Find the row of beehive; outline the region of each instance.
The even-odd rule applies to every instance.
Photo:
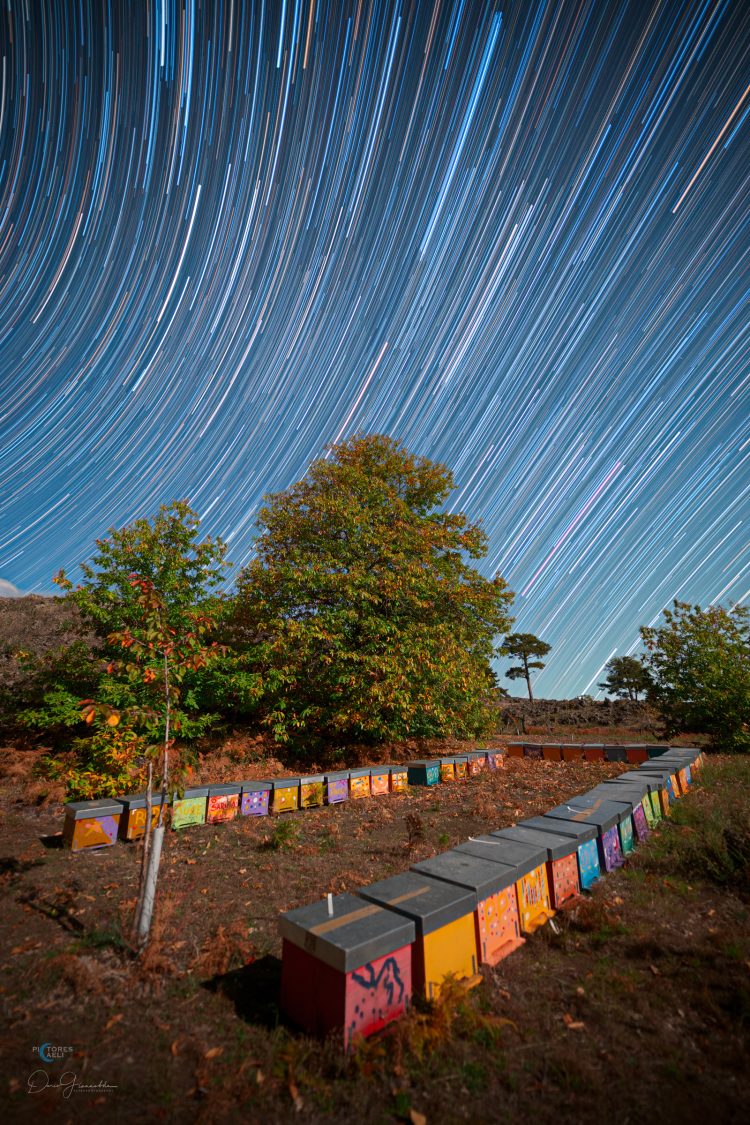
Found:
[[[607,781],[547,813],[473,839],[445,853],[413,865],[410,870],[348,894],[331,897],[283,914],[280,923],[283,941],[282,1010],[293,1023],[314,1034],[341,1033],[347,1047],[355,1035],[368,1036],[403,1014],[415,994],[434,999],[446,977],[475,981],[481,964],[493,965],[524,943],[527,936],[607,872],[615,869],[686,791],[703,762],[699,749],[671,749],[656,761]]]
[[[557,761],[603,761],[627,763],[637,765],[663,755],[669,747],[659,744],[626,744],[610,745],[602,743],[566,743],[551,741],[537,743],[523,742],[510,742],[507,749],[508,756]]]
[[[215,824],[233,820],[239,816],[260,816],[334,804],[347,800],[405,791],[409,785],[434,785],[442,781],[468,778],[487,768],[496,769],[502,765],[503,755],[499,748],[443,757],[432,761],[418,761],[403,766],[385,765],[330,772],[325,774],[193,787],[174,794],[169,802],[171,827],[178,829],[206,823]],[[146,793],[139,793],[117,798],[75,802],[66,805],[66,816],[63,834],[64,843],[74,850],[111,846],[118,840],[132,841],[144,836],[147,811]],[[152,797],[152,817],[155,824],[161,808],[161,794]]]

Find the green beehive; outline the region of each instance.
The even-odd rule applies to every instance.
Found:
[[[408,769],[408,782],[410,785],[433,786],[439,784],[441,779],[441,765],[439,760],[431,761],[424,761],[409,762]]]

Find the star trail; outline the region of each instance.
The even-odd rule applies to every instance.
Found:
[[[51,572],[89,558],[95,537],[178,497],[191,499],[208,533],[227,537],[236,566],[251,557],[254,520],[263,494],[292,484],[327,444],[357,431],[386,433],[452,468],[458,485],[451,506],[483,521],[491,543],[483,572],[500,571],[516,592],[514,628],[542,636],[553,648],[534,688],[540,697],[592,692],[609,657],[637,651],[639,625],[654,622],[672,599],[726,604],[750,599],[750,316],[750,12],[742,3],[569,0],[538,2],[284,0],[276,5],[239,0],[6,0],[0,16],[0,577],[25,591],[51,591]]]

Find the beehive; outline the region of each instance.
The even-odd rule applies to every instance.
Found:
[[[584,746],[577,744],[561,744],[560,748],[563,760],[567,762],[576,761],[581,761],[584,757]]]
[[[626,856],[634,850],[635,844],[633,817],[633,806],[640,807],[640,798],[624,792],[614,796],[606,788],[602,793],[597,786],[594,789],[570,799],[570,804],[576,807],[597,810],[606,805],[612,805],[619,814],[618,830],[622,855]]]
[[[122,813],[119,824],[119,839],[131,841],[141,838],[145,833],[147,810],[147,798],[145,793],[139,793],[116,798],[122,806]],[[152,827],[156,826],[158,822],[161,808],[161,792],[152,794]]]
[[[516,890],[521,933],[531,934],[555,914],[550,899],[546,867],[547,852],[545,847],[501,838],[492,833],[473,838],[453,849],[457,852],[475,856],[510,867],[515,873]]]
[[[676,769],[672,766],[668,765],[660,767],[651,762],[647,762],[639,767],[639,772],[643,772],[647,776],[652,776],[663,781],[666,787],[666,807],[664,807],[665,816],[668,813],[669,805],[677,800],[681,794]]]
[[[171,825],[173,829],[178,830],[190,826],[205,824],[208,793],[208,786],[186,788],[181,797],[178,792],[173,794],[171,808]]]
[[[371,788],[371,793],[373,796],[385,794],[389,792],[389,770],[387,766],[382,767],[372,767],[370,780]]]
[[[468,758],[464,755],[459,755],[454,757],[454,771],[456,780],[466,780],[469,775]]]
[[[648,751],[644,745],[632,744],[624,746],[627,762],[631,764],[639,764],[649,759]]]
[[[415,761],[408,764],[408,781],[409,785],[433,786],[439,784],[440,780],[440,761]]]
[[[507,748],[508,754],[511,757],[521,758],[525,756],[524,752],[525,748],[524,743],[509,743]]]
[[[453,757],[444,757],[440,759],[440,766],[441,782],[449,782],[455,780],[455,761]]]
[[[473,979],[477,972],[477,957],[475,912],[476,902],[474,892],[456,885],[409,870],[358,890],[357,894],[367,900],[403,915],[415,924],[415,939],[412,951],[412,976],[414,993],[435,1000],[445,979],[449,975],[457,979]]]
[[[516,887],[516,873],[513,867],[459,852],[455,849],[411,866],[413,871],[438,879],[473,892],[474,898],[475,924],[471,942],[465,932],[463,946],[454,954],[463,958],[466,965],[473,953],[483,963],[494,964],[522,944]]]
[[[653,826],[653,817],[649,793],[645,791],[643,785],[636,782],[629,785],[625,783],[619,784],[607,784],[603,783],[593,791],[606,800],[623,801],[630,805],[632,812],[632,826],[636,840],[643,841],[650,835],[650,831]],[[621,839],[623,843],[623,851],[627,854],[627,849],[621,833]]]
[[[653,829],[661,817],[661,812],[658,797],[658,791],[653,784],[641,779],[632,782],[626,774],[622,779],[610,779],[601,783],[599,788],[603,793],[608,792],[615,795],[612,799],[619,800],[623,790],[629,797],[634,795],[640,797],[641,805],[648,829]],[[634,808],[634,823],[640,839],[641,838],[637,815]],[[652,799],[652,788],[654,789],[655,803]]]
[[[240,784],[218,784],[209,786],[209,791],[206,814],[206,823],[218,824],[228,822],[235,819],[238,815],[239,811],[241,788]]]
[[[356,1036],[369,1036],[403,1014],[412,1000],[412,948],[415,938],[415,924],[395,911],[387,910],[349,894],[332,897],[332,916],[324,899],[281,915],[282,959],[281,1006],[288,1019],[309,1033],[323,1036],[335,1032],[340,1036],[344,1046],[348,1049]]]
[[[466,755],[468,766],[468,771],[470,776],[476,776],[487,768],[487,756],[486,751],[469,751]]]
[[[65,818],[63,830],[63,845],[74,851],[111,846],[116,843],[123,807],[119,800],[109,799],[72,802],[65,806]]]
[[[488,750],[487,755],[487,764],[489,769],[496,770],[504,767],[505,763],[503,750],[499,748],[493,748]]]
[[[299,805],[300,781],[299,777],[273,779],[270,804],[272,813],[277,814],[298,810]]]
[[[595,825],[562,820],[545,815],[529,818],[519,823],[518,828],[530,828],[557,835],[568,836],[575,841],[580,887],[587,890],[596,883],[602,874],[598,846],[598,832]]]
[[[350,771],[349,778],[349,794],[351,799],[362,799],[371,796],[371,772],[369,768],[358,768]]]
[[[299,804],[299,808],[309,808],[322,806],[324,802],[325,788],[325,780],[324,775],[310,775],[300,777]]]
[[[390,783],[391,791],[402,793],[406,791],[408,787],[408,769],[404,766],[390,766]]]
[[[499,838],[530,844],[545,849],[547,856],[547,876],[551,905],[556,910],[580,895],[580,888],[577,855],[577,845],[575,839],[557,833],[532,829],[521,825],[500,830],[490,834]]]
[[[625,747],[608,745],[604,747],[604,756],[606,761],[611,762],[627,762],[627,752]]]
[[[531,744],[524,744],[524,757],[536,760],[540,760],[543,758],[543,754],[541,745]]]
[[[547,742],[542,745],[542,754],[544,759],[550,761],[562,761],[562,746],[558,743]]]
[[[605,749],[604,744],[587,743],[582,746],[583,752],[583,756],[586,761],[601,761],[605,760]]]
[[[622,806],[607,802],[600,802],[599,807],[589,808],[573,804],[574,798],[568,803],[550,810],[545,816],[565,821],[591,824],[597,827],[600,864],[603,870],[608,872],[622,865],[623,860],[619,829],[619,824],[622,817],[621,810]]]
[[[349,771],[336,771],[325,774],[325,797],[326,803],[330,805],[342,802],[348,800],[349,796]]]
[[[246,781],[241,783],[240,812],[242,816],[263,816],[268,815],[272,790],[272,781]]]

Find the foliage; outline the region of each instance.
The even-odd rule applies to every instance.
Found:
[[[700,731],[710,734],[715,749],[750,750],[750,615],[746,608],[738,606],[727,609],[720,606],[702,607],[675,600],[673,608],[664,611],[664,623],[659,627],[641,627],[641,634],[646,651],[646,662],[653,682],[648,696],[662,712],[669,734],[679,731]]]
[[[81,725],[80,699],[97,691],[104,672],[104,665],[100,653],[80,639],[72,643],[38,654],[22,651],[17,654],[22,675],[13,688],[13,705],[11,711],[17,721],[30,728],[44,731],[47,739],[56,744],[70,739],[70,729]]]
[[[168,752],[175,734],[182,739],[196,738],[215,721],[216,716],[199,712],[198,694],[189,677],[208,667],[222,650],[211,638],[222,604],[214,592],[224,577],[226,545],[219,539],[198,541],[199,519],[185,502],[177,502],[162,508],[153,520],[139,519],[97,541],[97,551],[90,563],[81,566],[84,581],[74,589],[62,570],[55,580],[78,606],[84,618],[100,634],[106,669],[91,698],[78,702],[79,715],[93,727],[122,724],[120,738],[150,757]],[[99,778],[100,795],[108,795],[106,762],[108,753],[112,778],[121,775],[120,749],[110,734],[101,739],[78,739],[74,745],[79,761],[68,781],[74,787]],[[43,710],[28,718],[38,724],[50,716],[52,703],[73,721],[72,694],[52,693]]]
[[[509,657],[520,660],[522,664],[509,667],[504,674],[511,680],[522,678],[526,681],[529,699],[533,700],[530,669],[544,669],[545,663],[531,658],[544,656],[551,650],[551,646],[530,633],[513,633],[508,635],[499,650],[499,655]]]
[[[69,800],[87,800],[103,797],[114,797],[139,790],[145,782],[145,757],[143,740],[134,730],[104,721],[97,724],[97,728],[91,738],[75,740],[72,749],[77,755],[77,762],[64,773]]]
[[[486,554],[486,538],[481,528],[462,515],[438,510],[455,487],[448,468],[412,454],[387,436],[357,436],[328,450],[327,456],[313,463],[304,479],[268,499],[258,518],[257,556],[240,576],[235,629],[246,646],[255,646],[256,667],[261,670],[267,702],[263,719],[281,743],[295,739],[370,742],[419,735],[474,735],[491,723],[494,678],[490,666],[494,637],[509,627],[508,609],[512,596],[500,576],[487,581],[470,563]]]
[[[614,657],[605,665],[606,679],[596,686],[610,695],[637,701],[640,693],[647,693],[651,685],[651,680],[647,669],[639,659],[628,655],[620,657]]]

